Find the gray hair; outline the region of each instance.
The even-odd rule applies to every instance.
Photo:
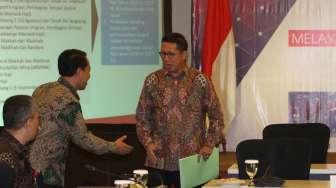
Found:
[[[20,129],[24,124],[32,115],[34,111],[34,105],[32,97],[27,95],[16,95],[10,97],[5,100],[3,107],[3,116],[4,128],[9,129]]]

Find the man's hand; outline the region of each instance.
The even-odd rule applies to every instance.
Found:
[[[133,147],[125,143],[124,141],[127,137],[128,136],[124,135],[120,137],[114,142],[115,144],[114,154],[115,153],[120,155],[124,155],[130,153],[132,151]]]
[[[204,160],[207,160],[211,154],[213,150],[213,148],[208,146],[204,146],[200,149],[199,154],[199,155],[203,157]]]
[[[161,146],[157,145],[159,144],[154,143],[150,143],[146,148],[146,150],[147,156],[150,161],[154,163],[157,163],[158,159],[156,155],[155,156],[155,151],[161,149]]]

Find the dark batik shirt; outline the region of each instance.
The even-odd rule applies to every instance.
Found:
[[[75,89],[64,79],[60,78],[58,81],[45,84],[38,87],[33,93],[33,97],[39,109],[41,116],[41,126],[36,138],[31,148],[30,155],[30,160],[33,168],[38,171],[41,171],[43,175],[43,180],[45,184],[64,186],[65,164],[68,153],[69,142],[71,141],[80,147],[96,154],[101,154],[114,151],[114,143],[106,141],[93,135],[92,133],[88,131],[82,114],[81,106],[79,102],[79,97]]]
[[[28,155],[27,148],[23,145],[4,129],[0,133],[0,187],[28,188],[33,188],[33,178],[32,169],[28,160]]]
[[[204,74],[193,68],[185,68],[181,75],[175,78],[172,77],[162,69],[155,72],[146,77],[136,112],[137,126],[137,133],[140,141],[145,147],[151,143],[156,143],[160,145],[162,149],[156,152],[156,155],[159,159],[158,163],[154,163],[147,158],[145,164],[150,167],[173,171],[178,170],[178,160],[187,156],[198,153],[202,146],[208,146],[212,147],[220,142],[222,135],[222,131],[224,127],[223,118],[219,102],[211,82]],[[206,126],[206,117],[209,117],[209,127]]]

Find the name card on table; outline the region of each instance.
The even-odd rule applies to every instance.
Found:
[[[336,175],[330,175],[330,188],[336,188]]]

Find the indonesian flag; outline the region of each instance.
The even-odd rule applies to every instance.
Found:
[[[232,28],[229,0],[209,0],[208,2],[207,15],[205,23],[204,37],[202,57],[202,71],[211,78],[222,106],[222,110],[224,114],[225,132],[226,132],[228,126],[234,118],[236,109],[236,76],[235,53],[235,45]]]

